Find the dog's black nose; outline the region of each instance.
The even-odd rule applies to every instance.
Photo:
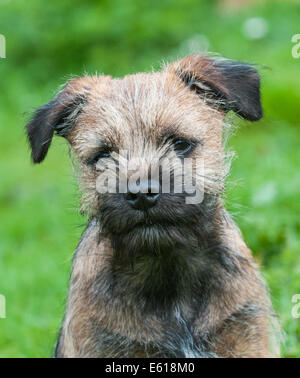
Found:
[[[125,198],[132,208],[139,210],[147,210],[152,207],[156,204],[159,196],[159,190],[160,188],[159,183],[152,181],[141,181],[139,184],[134,186],[134,188],[129,186],[128,191],[125,195]]]

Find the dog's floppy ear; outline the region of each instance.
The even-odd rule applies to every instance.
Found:
[[[39,163],[43,161],[49,149],[55,131],[59,135],[65,137],[72,126],[86,101],[87,95],[93,81],[93,77],[81,77],[83,78],[74,79],[68,82],[62,91],[51,101],[47,104],[37,109],[29,123],[26,126],[29,142],[32,152],[31,156],[34,163]]]
[[[179,76],[191,90],[194,90],[210,104],[226,111],[232,110],[242,117],[251,121],[258,121],[262,116],[262,110],[260,96],[260,78],[258,72],[250,65],[226,59],[212,59],[198,54],[194,54],[176,62],[171,66]]]

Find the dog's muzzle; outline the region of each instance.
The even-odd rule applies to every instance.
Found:
[[[139,183],[133,186],[128,185],[128,192],[124,194],[125,199],[133,209],[137,210],[146,211],[155,206],[159,198],[160,186],[157,181],[145,180],[141,180]]]

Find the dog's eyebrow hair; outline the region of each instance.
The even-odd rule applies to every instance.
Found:
[[[188,140],[196,144],[198,144],[202,145],[203,143],[203,141],[201,139],[193,137],[193,136],[190,137],[181,133],[176,130],[178,130],[178,126],[177,128],[171,129],[171,128],[166,132],[161,135],[158,140],[158,142],[159,144],[164,143],[169,140],[180,139]]]
[[[102,138],[99,138],[96,145],[91,148],[86,156],[83,156],[83,158],[86,162],[95,155],[104,151],[117,152],[119,149],[118,145],[113,141],[107,138]]]
[[[157,143],[160,145],[164,143],[168,140],[169,140],[182,137],[183,139],[183,135],[178,131],[179,127],[179,126],[174,125],[167,128],[157,139]],[[187,139],[186,137],[185,135],[185,139]]]

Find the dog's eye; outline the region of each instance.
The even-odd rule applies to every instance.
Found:
[[[91,155],[89,159],[87,160],[87,164],[90,165],[95,165],[100,159],[109,158],[110,156],[110,150],[108,149],[103,149],[105,150],[98,151]]]
[[[182,155],[184,155],[191,151],[194,146],[194,143],[190,141],[183,139],[177,139],[173,141],[174,150],[175,150],[177,154]]]

